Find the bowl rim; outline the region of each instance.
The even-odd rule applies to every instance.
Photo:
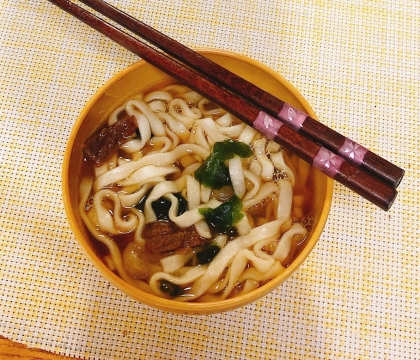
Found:
[[[145,60],[139,60],[118,72],[102,85],[87,102],[79,114],[72,128],[66,147],[63,159],[62,172],[62,197],[66,214],[72,231],[77,241],[82,247],[88,257],[103,276],[121,291],[137,301],[154,308],[174,313],[179,313],[193,315],[203,315],[230,311],[247,305],[260,299],[277,288],[295,272],[312,251],[319,239],[327,221],[332,201],[333,191],[333,182],[332,178],[326,178],[325,200],[320,214],[318,223],[313,231],[311,239],[299,255],[288,268],[267,283],[253,291],[235,298],[227,299],[214,302],[184,302],[167,299],[142,291],[127,283],[105,265],[96,255],[86,241],[79,241],[85,237],[78,227],[75,216],[72,212],[68,178],[70,160],[74,143],[79,130],[86,116],[97,101],[107,90],[110,86],[118,81],[126,75],[138,68],[147,64]],[[296,88],[277,72],[260,62],[245,55],[227,50],[204,47],[194,49],[204,55],[220,55],[249,64],[265,72],[283,85],[299,102],[307,114],[316,119],[316,115],[309,104]]]

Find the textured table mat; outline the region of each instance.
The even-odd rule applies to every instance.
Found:
[[[419,212],[419,193],[420,5],[418,0],[393,1],[223,0],[190,2],[178,0],[109,1],[190,47],[208,46],[231,50],[255,58],[283,75],[304,95],[322,121],[407,170],[397,200],[389,212],[382,211],[335,183],[333,203],[327,224],[318,244],[298,272],[274,292],[257,302],[232,312],[200,317],[176,315],[152,309],[132,300],[104,280],[86,257],[69,228],[61,198],[61,166],[66,143],[75,120],[85,103],[108,78],[138,60],[135,56],[44,0],[38,1],[0,0],[0,335],[27,345],[69,356],[93,359],[257,359],[420,359]]]

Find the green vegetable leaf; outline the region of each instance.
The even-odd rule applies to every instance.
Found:
[[[252,155],[252,151],[247,144],[229,139],[222,142],[216,142],[214,145],[213,150],[209,157],[204,162],[194,173],[194,178],[205,186],[212,189],[219,189],[226,185],[231,185],[231,183],[228,166],[223,162],[230,159],[236,155],[245,158]]]
[[[161,279],[163,280],[160,280],[160,290],[164,293],[168,294],[169,296],[174,297],[178,296],[182,294],[182,290],[179,285],[173,283],[169,281],[165,280]]]
[[[155,213],[158,220],[169,220],[169,210],[172,204],[171,201],[163,197],[162,197],[152,202],[152,207]],[[176,193],[172,194],[178,199],[178,209],[177,216],[179,216],[183,214],[183,213],[187,211],[188,203],[186,199],[180,194],[182,193]]]
[[[196,253],[196,256],[199,264],[206,264],[212,261],[216,255],[220,252],[221,249],[219,245],[211,243],[206,243],[208,244],[205,244],[202,250]]]
[[[200,214],[204,216],[205,221],[218,232],[222,233],[226,232],[234,226],[244,215],[241,211],[242,207],[242,203],[240,199],[236,194],[232,198],[213,209],[211,208],[202,208],[198,210]]]
[[[237,141],[230,139],[228,139],[222,142],[215,142],[213,149],[213,153],[215,157],[222,161],[230,159],[237,155],[242,158],[246,158],[252,155],[252,151],[248,145],[239,141]]]
[[[209,188],[215,189],[219,189],[226,185],[230,185],[231,184],[229,172],[228,168],[225,163],[216,158],[212,153],[205,161],[194,173],[194,178],[205,186]]]

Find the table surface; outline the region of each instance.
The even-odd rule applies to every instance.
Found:
[[[152,358],[157,359],[293,359],[420,359],[419,212],[419,182],[420,168],[418,160],[420,96],[420,8],[418,0],[335,1],[303,0],[280,1],[264,0],[223,0],[190,2],[178,0],[109,1],[190,47],[206,46],[234,51],[259,60],[289,80],[306,98],[321,121],[407,170],[397,199],[389,213],[380,210],[338,183],[334,185],[334,196],[329,218],[318,244],[299,270],[275,291],[257,302],[231,312],[205,316],[176,315],[153,309],[131,299],[104,280],[87,258],[69,228],[61,197],[61,165],[67,141],[76,118],[86,102],[107,79],[139,59],[135,56],[46,1],[0,0],[0,122],[0,335],[24,345],[71,357],[94,359]]]

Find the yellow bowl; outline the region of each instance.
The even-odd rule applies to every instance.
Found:
[[[152,85],[168,79],[168,76],[151,65],[143,61],[139,61],[119,73],[107,82],[88,102],[80,114],[72,130],[65,153],[63,166],[62,183],[64,205],[70,225],[77,239],[93,263],[104,277],[119,289],[136,300],[155,308],[175,313],[192,314],[209,314],[232,310],[243,306],[263,297],[284,282],[301,264],[309,254],[318,240],[326,222],[332,198],[332,180],[316,171],[315,218],[314,225],[306,246],[300,254],[285,271],[264,285],[249,293],[230,299],[207,303],[194,302],[192,303],[176,301],[155,296],[140,290],[127,283],[109,269],[96,254],[92,246],[90,237],[78,212],[80,172],[82,161],[82,144],[88,135],[92,134],[103,122],[110,112],[132,96],[145,90]],[[200,49],[202,54],[280,98],[284,101],[314,117],[316,117],[309,105],[294,87],[278,74],[261,63],[241,55],[226,51],[207,49]]]

